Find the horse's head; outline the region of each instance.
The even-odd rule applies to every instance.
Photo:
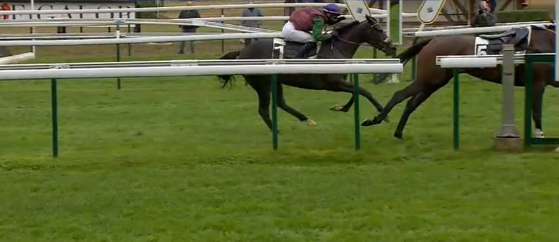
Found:
[[[362,43],[367,43],[376,48],[382,51],[389,56],[395,56],[397,48],[393,44],[392,40],[383,30],[376,19],[370,16],[366,16],[366,20],[361,22],[355,21],[351,23],[345,25],[336,29],[339,37],[338,38],[343,42],[352,44],[358,46]]]
[[[392,40],[387,34],[380,26],[377,20],[374,17],[366,15],[366,20],[359,24],[358,28],[362,35],[363,41],[380,50],[388,56],[395,56],[397,49],[394,45]]]

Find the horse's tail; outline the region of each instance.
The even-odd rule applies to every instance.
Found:
[[[403,52],[398,55],[397,56],[403,64],[407,63],[407,62],[418,54],[432,39],[425,39],[413,45],[407,49]]]
[[[222,88],[229,84],[231,88],[235,81],[235,79],[234,75],[218,75],[218,79],[222,84],[223,82]],[[232,51],[227,53],[218,59],[235,59],[239,56],[240,52],[240,50],[236,50],[238,51]]]
[[[559,82],[558,82],[554,80],[552,80],[552,81],[547,83],[547,84],[552,86],[556,88],[559,88]]]
[[[415,43],[410,47],[396,56],[395,58],[399,58],[401,63],[405,66],[409,60],[410,60],[418,54],[432,39],[426,39]],[[390,74],[385,74],[378,76],[378,77],[374,82],[375,84],[379,84],[385,82]]]

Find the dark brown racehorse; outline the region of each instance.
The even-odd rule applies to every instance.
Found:
[[[406,87],[395,92],[380,114],[363,122],[361,126],[379,125],[395,106],[406,99],[411,97],[407,104],[394,134],[396,138],[403,139],[403,130],[411,114],[426,100],[435,92],[448,83],[453,77],[453,70],[440,68],[436,63],[436,56],[459,55],[473,55],[475,36],[442,36],[422,41],[412,46],[397,56],[403,64],[417,55],[417,72],[416,79]],[[536,135],[543,135],[541,119],[543,96],[546,85],[550,85],[559,88],[559,84],[554,81],[554,65],[541,63],[533,66],[534,70],[533,105],[533,118],[536,129]],[[545,27],[531,26],[531,37],[526,53],[555,53],[555,25],[551,24]],[[501,83],[502,73],[502,66],[495,68],[469,68],[460,70],[460,73],[466,73],[472,76],[494,83]],[[524,86],[525,65],[517,65],[515,69],[515,86]]]
[[[351,59],[354,55],[362,43],[367,43],[391,56],[396,53],[396,49],[391,40],[383,30],[375,18],[367,16],[365,21],[360,22],[356,21],[342,26],[336,29],[337,35],[334,37],[322,42],[322,46],[326,46],[326,48],[321,48],[317,54],[317,58],[322,59]],[[354,87],[352,83],[346,81],[346,74],[281,74],[277,76],[278,80],[277,93],[278,107],[310,126],[315,125],[315,122],[302,113],[288,105],[285,100],[283,93],[283,85],[312,90],[324,90],[336,92],[345,92],[353,95]],[[244,75],[245,81],[256,91],[258,98],[258,112],[262,119],[271,130],[272,128],[272,122],[269,112],[272,75]],[[273,59],[273,39],[262,39],[252,43],[240,51],[233,51],[223,55],[220,59]],[[359,87],[359,94],[367,98],[380,113],[382,110],[382,105],[374,99],[373,95],[367,90],[361,87]],[[224,85],[231,84],[235,81],[234,75],[221,75],[217,77]],[[330,110],[347,112],[352,105],[354,100],[353,96],[344,106],[340,107],[335,106]]]

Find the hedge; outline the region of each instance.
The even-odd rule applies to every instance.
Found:
[[[137,12],[136,14],[136,18],[146,18],[153,19],[157,18],[157,12]],[[157,3],[154,1],[138,1],[137,3],[137,7],[140,8],[157,7]]]
[[[497,18],[499,23],[524,22],[535,21],[549,21],[554,20],[548,11],[540,10],[516,10],[514,11],[503,11],[497,12]]]

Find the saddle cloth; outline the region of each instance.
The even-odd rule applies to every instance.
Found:
[[[500,34],[488,35],[483,34],[476,37],[475,40],[474,51],[475,55],[493,55],[500,54],[505,44],[510,44],[514,45],[515,51],[517,53],[525,53],[530,43],[531,31],[531,27],[522,27],[520,28],[514,28],[510,30]]]
[[[296,54],[300,51],[305,44],[305,43],[286,41],[282,38],[274,38],[273,41],[273,49],[272,58],[275,59],[293,59]],[[310,57],[307,59],[312,59],[316,58],[317,52],[319,47],[317,46],[318,47],[312,50],[308,54]]]

